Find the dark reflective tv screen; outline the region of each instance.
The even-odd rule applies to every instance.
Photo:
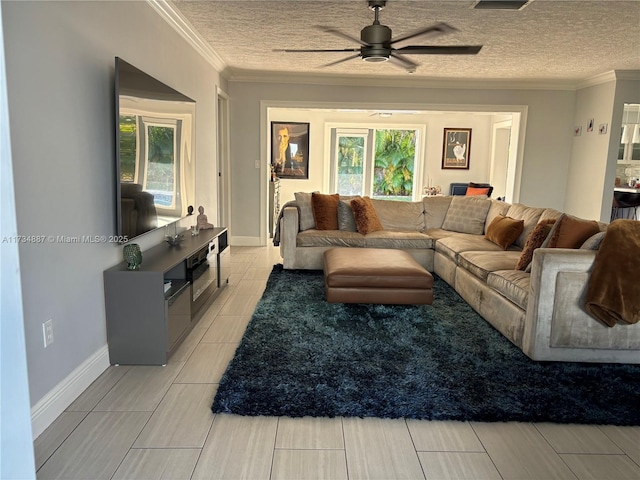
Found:
[[[187,208],[195,201],[195,101],[177,91],[116,56],[115,63],[116,139],[116,189],[117,235],[129,240],[154,229],[168,225],[187,215]]]

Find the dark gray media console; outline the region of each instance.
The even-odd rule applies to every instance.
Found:
[[[178,347],[213,301],[228,283],[230,271],[230,258],[227,228],[216,228],[209,230],[201,230],[199,235],[192,236],[188,230],[180,246],[170,246],[164,243],[143,252],[143,260],[139,270],[128,270],[125,261],[104,272],[104,282],[108,346],[111,364],[165,365],[169,357]]]

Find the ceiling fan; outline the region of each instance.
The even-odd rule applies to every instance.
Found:
[[[373,10],[375,16],[373,24],[362,28],[359,39],[334,28],[325,26],[317,26],[317,28],[325,32],[330,33],[360,45],[360,48],[332,49],[278,49],[273,51],[287,52],[357,52],[356,54],[321,66],[328,67],[359,57],[368,62],[381,62],[388,61],[410,73],[414,73],[419,65],[406,57],[402,54],[457,55],[476,55],[481,49],[482,45],[472,46],[431,46],[409,45],[410,42],[426,36],[432,37],[457,31],[455,28],[445,23],[438,23],[403,36],[392,38],[392,32],[389,27],[381,24],[379,20],[379,11],[386,6],[386,0],[368,0],[369,8]]]

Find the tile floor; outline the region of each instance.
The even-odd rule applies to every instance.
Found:
[[[272,247],[231,247],[231,283],[202,318],[166,367],[136,366],[109,367],[34,443],[38,479],[257,479],[351,479],[427,479],[527,479],[640,480],[640,427],[504,423],[448,422],[347,418],[304,418],[246,417],[212,414],[210,407],[218,382],[243,333],[274,263],[280,262],[278,251]]]

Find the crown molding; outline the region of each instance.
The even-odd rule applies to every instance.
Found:
[[[622,80],[629,80],[636,81],[640,80],[640,70],[614,70],[590,77],[578,83],[576,87],[578,89],[586,88],[606,83]]]
[[[576,89],[581,89],[590,87],[606,83],[612,82],[616,80],[616,76],[615,71],[609,71],[589,77],[581,81],[576,85]]]
[[[617,80],[623,80],[640,81],[640,70],[617,70],[616,69],[615,74]]]
[[[164,20],[190,44],[199,54],[221,74],[224,74],[227,70],[227,64],[210,46],[203,37],[199,34],[195,28],[170,1],[166,0],[145,0],[160,16]]]
[[[227,79],[233,82],[295,84],[318,85],[363,86],[409,88],[477,89],[498,89],[521,90],[525,89],[538,90],[576,90],[576,82],[571,80],[506,79],[471,79],[449,78],[431,78],[411,76],[381,76],[377,77],[358,75],[347,76],[322,74],[248,70],[244,70],[229,68]]]

